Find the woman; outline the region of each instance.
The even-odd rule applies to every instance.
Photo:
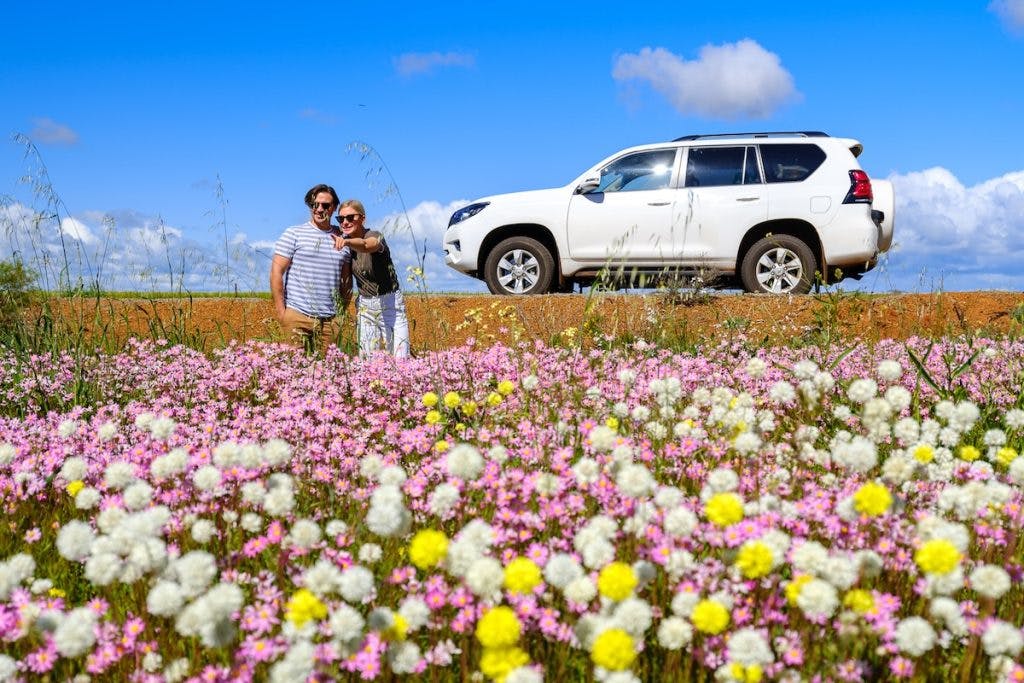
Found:
[[[359,292],[357,307],[360,355],[368,355],[379,349],[383,337],[386,350],[398,357],[409,357],[409,332],[404,303],[391,255],[383,236],[378,231],[367,231],[365,227],[365,208],[359,200],[350,199],[340,203],[337,216],[342,235],[334,237],[336,249],[350,248],[352,256],[352,270]]]

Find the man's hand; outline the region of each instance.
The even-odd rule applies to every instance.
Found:
[[[285,301],[284,275],[290,267],[291,263],[291,259],[275,254],[272,261],[270,275],[270,288],[275,311],[279,321],[283,320],[286,308]]]

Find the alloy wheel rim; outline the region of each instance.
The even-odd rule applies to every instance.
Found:
[[[503,255],[497,265],[497,278],[499,283],[506,291],[516,294],[521,294],[530,290],[535,286],[540,276],[540,263],[534,255],[524,249],[514,249]]]
[[[778,294],[791,292],[800,284],[803,274],[803,268],[798,255],[792,250],[780,247],[776,247],[765,252],[758,260],[756,266],[756,278],[763,291]]]

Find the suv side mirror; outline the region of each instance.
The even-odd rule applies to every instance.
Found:
[[[596,177],[589,177],[584,179],[577,187],[575,191],[576,194],[586,194],[596,189],[600,184],[600,176]]]

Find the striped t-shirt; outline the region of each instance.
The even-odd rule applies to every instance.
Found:
[[[351,260],[351,250],[347,247],[339,251],[335,249],[333,235],[340,235],[339,228],[332,226],[330,231],[323,231],[310,222],[287,228],[275,244],[275,254],[290,259],[291,263],[285,275],[285,305],[313,317],[327,317],[335,315],[338,309],[342,266]]]

